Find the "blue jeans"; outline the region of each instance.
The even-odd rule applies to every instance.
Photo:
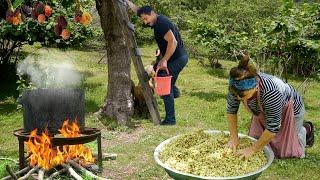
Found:
[[[161,97],[164,101],[166,115],[164,120],[167,122],[176,122],[175,116],[174,101],[174,95],[175,95],[180,92],[179,91],[175,84],[178,78],[179,74],[186,65],[188,61],[188,57],[187,54],[176,59],[169,60],[167,64],[167,65],[170,75],[172,75],[171,84],[171,90],[169,95],[166,95]],[[166,71],[162,70],[160,70],[158,74],[160,76],[165,76],[167,75]],[[157,62],[154,67],[155,69],[157,65]]]

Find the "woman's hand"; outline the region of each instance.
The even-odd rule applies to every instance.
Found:
[[[255,153],[263,149],[264,146],[266,145],[275,137],[276,133],[273,133],[266,129],[265,129],[261,136],[257,141],[252,144],[253,145],[244,149],[239,150],[237,153],[237,155],[247,159],[249,158]]]
[[[230,139],[226,146],[232,149],[234,154],[236,155],[236,151],[238,144],[239,146],[239,141],[237,125],[237,114],[231,114],[227,113],[228,127],[229,127],[230,135]]]
[[[256,151],[255,150],[251,145],[250,147],[246,147],[248,148],[241,149],[237,151],[236,155],[241,157],[242,158],[248,159],[255,154]]]
[[[229,141],[226,145],[226,147],[231,148],[229,149],[233,149],[232,150],[235,155],[237,153],[237,149],[236,151],[238,144],[239,146],[239,139],[237,138],[233,138],[235,139],[230,139]]]

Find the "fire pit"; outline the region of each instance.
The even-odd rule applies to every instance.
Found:
[[[40,135],[41,133],[45,132],[51,140],[50,145],[52,148],[65,146],[66,145],[77,145],[86,143],[97,140],[98,158],[99,169],[102,169],[102,161],[101,138],[101,131],[95,128],[91,128],[85,127],[85,115],[84,94],[81,89],[62,88],[58,89],[38,89],[25,91],[22,95],[19,101],[23,108],[23,128],[14,131],[14,135],[18,138],[19,144],[19,160],[20,170],[26,166],[26,161],[24,143],[30,139],[30,134],[36,129],[36,134]],[[66,119],[70,121],[68,122],[77,124],[78,130],[78,136],[60,136],[60,129],[64,124]]]
[[[93,128],[85,128],[81,133],[80,137],[69,138],[61,137],[52,137],[52,144],[54,147],[59,146],[68,145],[72,145],[83,144],[97,140],[98,154],[98,160],[99,168],[102,169],[102,159],[101,138],[101,131],[97,129]],[[14,135],[18,138],[19,144],[19,163],[20,169],[23,169],[26,165],[25,148],[24,143],[29,140],[30,136],[30,133],[26,132],[22,129],[19,129],[14,131]]]

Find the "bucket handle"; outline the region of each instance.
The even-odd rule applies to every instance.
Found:
[[[156,71],[156,77],[159,77],[157,76],[158,74],[158,70],[159,72],[160,68],[157,68]],[[165,68],[165,69],[167,73],[167,75],[170,75],[168,68]]]

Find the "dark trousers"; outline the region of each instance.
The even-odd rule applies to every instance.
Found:
[[[179,92],[179,90],[176,86],[175,84],[177,80],[179,75],[182,70],[186,65],[188,61],[188,56],[186,55],[184,55],[176,59],[172,59],[168,61],[167,65],[170,75],[172,75],[171,84],[171,90],[169,95],[166,95],[161,97],[164,101],[165,109],[166,113],[165,120],[167,122],[174,122],[176,121],[175,117],[174,98]],[[167,75],[166,71],[162,70],[160,70],[158,75],[161,76],[165,76]],[[157,62],[154,67],[156,68],[157,64]]]

